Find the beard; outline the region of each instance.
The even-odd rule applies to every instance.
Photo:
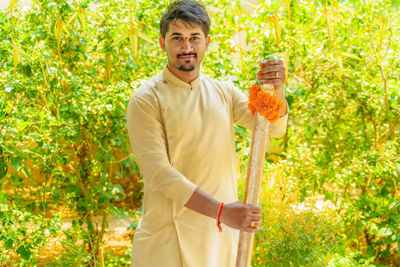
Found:
[[[190,60],[185,60],[185,63],[178,66],[178,69],[182,71],[193,71],[195,68],[195,64],[193,63],[189,63],[192,61]],[[192,56],[196,59],[197,58],[197,54],[195,53],[189,53],[187,54],[181,54],[177,56],[178,58],[178,59],[183,56]]]
[[[191,65],[187,65],[186,67],[186,65],[182,65],[178,67],[179,70],[184,71],[192,71],[196,68],[195,67],[192,63]]]

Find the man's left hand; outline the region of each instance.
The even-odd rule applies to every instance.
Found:
[[[279,91],[282,90],[284,84],[286,79],[286,69],[283,60],[276,59],[272,59],[267,61],[262,61],[260,64],[261,68],[257,73],[257,78],[260,82],[262,84],[270,84],[274,85],[275,91]]]

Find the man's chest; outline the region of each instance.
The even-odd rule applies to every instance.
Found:
[[[231,127],[232,121],[231,104],[228,97],[216,90],[204,88],[200,88],[196,90],[189,90],[182,88],[173,88],[163,87],[158,90],[160,109],[169,140],[193,142],[206,138],[212,138],[217,135],[223,135],[228,134]]]

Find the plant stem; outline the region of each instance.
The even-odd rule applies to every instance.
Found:
[[[384,68],[383,68],[379,58],[379,56],[374,43],[372,34],[370,28],[369,33],[371,43],[374,53],[375,58],[378,64],[378,67],[383,81],[384,93],[384,98],[386,110],[386,116],[388,120],[389,127],[390,133],[390,139],[394,141],[394,131],[390,111],[390,105],[388,99],[387,79]]]

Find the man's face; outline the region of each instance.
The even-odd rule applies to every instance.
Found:
[[[189,24],[179,19],[170,23],[165,38],[161,37],[159,39],[161,47],[167,54],[169,67],[176,71],[186,72],[197,71],[199,70],[201,61],[202,61],[206,50],[210,41],[210,37],[205,37],[201,28],[196,23]]]

